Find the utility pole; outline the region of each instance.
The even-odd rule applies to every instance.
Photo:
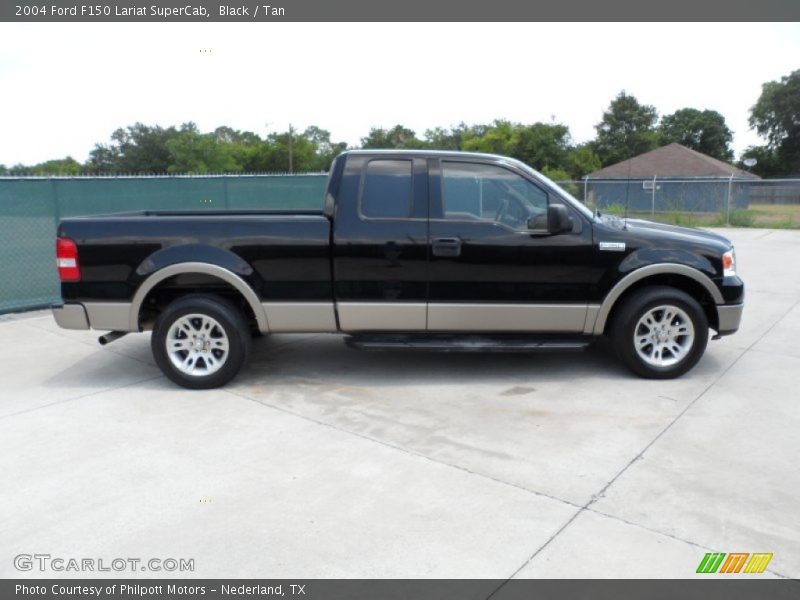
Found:
[[[289,164],[288,170],[289,174],[293,174],[293,139],[294,129],[291,123],[289,125],[288,154]]]

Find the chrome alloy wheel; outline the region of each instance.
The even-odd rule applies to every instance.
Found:
[[[225,364],[229,353],[229,340],[224,328],[214,319],[204,314],[188,314],[177,319],[170,327],[165,340],[167,353],[174,367],[184,374],[192,376],[206,376],[216,372]]]
[[[659,367],[669,367],[682,361],[691,350],[695,339],[695,333],[693,323],[685,311],[675,305],[661,305],[650,309],[640,318],[634,330],[634,345],[639,357],[649,365]]]

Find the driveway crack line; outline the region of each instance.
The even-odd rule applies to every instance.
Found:
[[[616,482],[632,465],[643,458],[645,453],[668,431],[711,389],[757,344],[762,339],[767,335],[796,307],[800,304],[799,299],[783,313],[774,323],[746,348],[715,378],[670,422],[610,480],[606,483],[600,491],[593,495],[587,503],[583,506],[552,536],[543,544],[518,568],[488,596],[487,600],[491,598],[522,570],[529,564],[583,512],[587,510],[602,497],[612,484]]]

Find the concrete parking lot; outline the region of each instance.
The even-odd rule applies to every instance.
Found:
[[[196,570],[169,576],[224,577],[675,577],[691,577],[706,552],[774,552],[766,576],[800,578],[800,231],[730,229],[720,231],[736,243],[740,273],[748,286],[743,326],[738,335],[711,342],[701,364],[681,379],[660,382],[637,379],[599,349],[578,354],[512,355],[362,353],[345,347],[340,336],[274,336],[257,341],[249,368],[224,390],[193,392],[177,388],[160,375],[150,356],[149,335],[131,335],[104,348],[96,343],[96,333],[60,331],[46,312],[7,317],[0,324],[0,509],[0,577],[25,576],[13,567],[14,555],[45,552],[55,557],[194,558]],[[87,575],[31,571],[29,576]]]

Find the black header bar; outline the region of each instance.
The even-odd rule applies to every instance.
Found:
[[[794,0],[496,0],[250,0],[223,2],[216,0],[128,0],[83,2],[74,0],[0,0],[0,21],[19,22],[390,22],[415,22],[590,21],[609,22],[660,21],[679,22],[800,21],[800,1]],[[681,40],[680,25],[676,24],[676,44]]]

